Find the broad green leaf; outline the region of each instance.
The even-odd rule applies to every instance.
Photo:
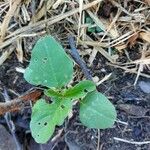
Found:
[[[95,90],[96,88],[95,84],[93,84],[95,83],[89,80],[84,80],[86,81],[82,81],[73,87],[67,90],[63,93],[63,96],[67,98],[76,99],[85,97],[87,93]]]
[[[47,36],[38,40],[32,51],[32,53],[30,63],[27,69],[25,70],[24,77],[28,82],[34,85],[41,85],[49,87],[59,87],[59,88],[65,85],[71,80],[73,73],[73,64],[72,60],[68,57],[61,45],[52,37],[51,36]]]
[[[115,121],[116,117],[116,112],[114,107],[112,103],[102,94],[96,91],[94,91],[92,92],[87,94],[85,98],[84,99],[80,101],[80,109],[79,116],[82,123],[86,126],[90,128],[103,129],[107,128],[112,127]]]
[[[57,97],[62,98],[63,97],[62,92],[56,91],[58,90],[50,89],[46,89],[44,92],[45,95],[49,97]]]
[[[31,133],[33,137],[37,143],[46,143],[50,138],[53,134],[56,125],[62,125],[64,121],[64,120],[68,115],[72,108],[72,104],[70,100],[68,99],[54,99],[53,103],[52,104],[48,104],[44,99],[40,99],[33,107],[32,109],[32,113],[30,125]]]

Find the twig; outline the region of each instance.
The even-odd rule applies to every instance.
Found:
[[[75,46],[75,42],[73,37],[72,36],[68,36],[70,37],[68,38],[71,49],[71,54],[73,58],[74,58],[76,63],[80,66],[85,76],[88,80],[92,80],[92,77],[88,70],[86,65],[85,62],[84,63],[82,59],[81,59],[79,54]]]
[[[8,127],[10,131],[16,145],[16,149],[19,150],[23,149],[21,148],[21,144],[19,143],[18,138],[15,132],[15,126],[12,120],[11,121],[11,116],[10,112],[7,112],[4,116],[5,119]],[[4,91],[3,95],[6,102],[9,102],[10,100],[7,92],[5,88],[4,87]]]
[[[128,125],[128,123],[123,121],[118,120],[114,121],[123,125]]]
[[[100,129],[98,129],[98,137],[97,146],[97,150],[100,150]]]
[[[120,141],[126,143],[138,145],[149,144],[150,144],[150,141],[137,142],[135,141],[130,141],[123,139],[115,137],[114,136],[114,140]]]
[[[11,100],[12,101],[2,102],[0,104],[0,115],[2,115],[6,113],[6,112],[10,112],[22,110],[20,109],[23,108],[25,104],[29,101],[30,101],[30,100],[35,102],[41,95],[42,91],[40,90],[33,90],[35,91],[31,91],[29,92],[28,90],[28,93],[18,98]]]

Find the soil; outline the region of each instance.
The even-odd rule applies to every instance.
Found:
[[[77,103],[73,108],[72,117],[66,119],[64,124],[57,128],[52,138],[45,144],[39,144],[35,142],[31,135],[29,126],[31,115],[31,106],[26,107],[20,111],[11,113],[11,119],[15,127],[15,132],[22,149],[27,150],[150,150],[150,144],[137,144],[134,142],[141,142],[150,141],[150,93],[144,93],[139,86],[138,83],[142,81],[149,82],[150,78],[139,77],[137,84],[134,87],[134,82],[136,78],[136,75],[131,73],[125,73],[125,71],[109,65],[107,60],[98,52],[93,63],[89,68],[93,77],[96,76],[101,80],[106,75],[112,73],[111,77],[97,87],[98,91],[104,93],[115,106],[117,111],[117,120],[113,127],[108,129],[103,130],[89,129],[82,125],[78,116],[79,105]],[[23,38],[23,46],[24,56],[23,63],[20,63],[17,58],[15,51],[9,57],[0,67],[0,102],[5,102],[4,97],[5,89],[8,94],[10,100],[18,97],[34,87],[26,82],[22,73],[16,71],[16,67],[26,68],[28,66],[32,49],[39,36],[47,31],[43,28],[38,29],[39,25],[31,33],[35,34],[36,32],[41,33],[37,36],[32,38],[28,37]],[[69,53],[68,40],[67,34],[70,33],[77,35],[78,21],[79,15],[74,14],[72,18],[61,20],[49,26],[49,32],[57,38],[67,50]],[[148,45],[145,39],[135,39],[131,45],[129,40],[129,44],[126,48],[130,59],[134,61],[141,57],[141,49],[143,49],[144,45]],[[131,22],[127,23],[125,19],[123,23],[120,21],[116,26],[119,33],[124,34],[128,31],[133,30],[138,24],[139,30],[144,31],[149,29],[149,24],[139,22],[138,17],[135,20],[135,24]],[[126,15],[128,15],[124,10],[128,10],[132,13],[139,5],[143,8],[144,8],[142,12],[146,14],[144,20],[148,15],[148,8],[145,4],[150,2],[146,1],[142,2],[130,0],[128,2],[122,1],[118,1],[124,9],[122,13],[121,14],[123,20]],[[118,9],[109,2],[107,0],[101,7],[101,12],[97,13],[104,18],[102,19],[107,19],[112,23],[112,14],[116,14]],[[70,1],[73,3],[67,4],[64,6],[59,6],[56,10],[54,9],[47,12],[47,17],[52,17],[62,13],[62,11],[72,10],[76,7],[77,3]],[[16,27],[20,29],[24,27],[28,26],[28,21],[22,23],[19,19],[24,19],[24,16],[20,17],[15,16],[10,23],[13,27],[13,21],[18,25],[13,28],[14,32]],[[14,140],[11,134],[4,116],[0,116],[0,126],[5,127],[7,134]],[[125,63],[129,60],[123,50],[120,52],[116,52],[119,56],[117,62]],[[99,42],[100,36],[96,33],[86,33],[92,39]],[[31,7],[27,7],[29,10],[30,17],[34,16],[35,11],[31,11],[33,6],[36,5],[34,9],[38,9],[38,4],[33,1],[33,5]],[[77,71],[75,78],[77,81],[81,76],[82,72],[76,64],[75,70]],[[12,150],[9,144],[7,144],[8,141],[4,140],[6,147],[1,150]],[[79,54],[84,49],[83,45],[78,47],[79,49]],[[2,49],[6,50],[9,49],[15,42]],[[149,68],[143,70],[150,75]],[[5,15],[5,12],[0,18],[1,23]],[[85,56],[84,61],[88,64],[87,60],[89,56]],[[20,34],[31,34],[27,29],[27,32],[23,32]],[[0,135],[0,139],[6,134],[4,133]],[[39,20],[45,19],[44,14]],[[65,10],[66,5],[68,5],[67,10]],[[8,34],[13,32],[8,30]],[[90,49],[90,45],[85,47]],[[18,13],[23,11],[19,10]],[[127,16],[129,20],[131,18]],[[145,3],[141,5],[141,3]]]

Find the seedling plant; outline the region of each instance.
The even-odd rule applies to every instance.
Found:
[[[66,118],[72,110],[73,103],[76,99],[80,104],[79,113],[79,117],[82,124],[89,128],[102,129],[112,127],[115,121],[116,117],[116,112],[114,107],[112,103],[108,100],[106,96],[96,90],[96,86],[93,82],[89,80],[85,80],[81,81],[73,87],[68,88],[67,84],[70,82],[73,77],[73,62],[71,58],[67,55],[61,45],[51,36],[45,36],[38,40],[32,51],[31,59],[29,65],[26,69],[24,75],[25,80],[34,85],[40,85],[46,87],[44,91],[45,95],[51,98],[51,103],[42,98],[37,101],[32,108],[32,112],[30,125],[31,133],[33,137],[37,143],[46,143],[50,139],[54,132],[56,126],[61,126]]]

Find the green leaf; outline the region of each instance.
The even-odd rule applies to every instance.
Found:
[[[53,134],[56,125],[62,125],[64,121],[64,120],[68,115],[72,108],[72,104],[70,100],[68,99],[54,99],[53,103],[51,104],[45,103],[47,102],[43,99],[41,99],[33,106],[32,111],[32,113],[30,125],[31,133],[33,137],[37,143],[46,143],[50,138]]]
[[[63,96],[67,98],[76,99],[85,97],[87,93],[95,90],[96,88],[95,84],[93,84],[95,83],[89,80],[84,80],[86,81],[82,81],[73,87],[67,90],[63,93]]]
[[[31,59],[30,62],[29,67],[25,70],[24,77],[28,82],[34,85],[41,85],[49,87],[59,87],[59,88],[65,85],[72,79],[73,71],[73,63],[71,59],[67,56],[64,50],[60,44],[52,37],[51,36],[47,36],[38,40],[32,51]]]
[[[85,98],[84,99],[80,101],[80,110],[79,115],[80,119],[83,124],[84,125],[90,128],[103,129],[107,128],[112,127],[115,121],[116,117],[116,112],[114,107],[112,103],[102,94],[96,91],[94,91],[92,92],[87,94]]]
[[[102,32],[104,31],[98,26],[94,27],[92,27],[94,23],[95,22],[91,19],[93,18],[87,17],[86,16],[85,21],[88,25],[89,23],[88,30],[87,31],[91,33],[99,32],[97,33]]]
[[[86,23],[89,24],[88,29],[87,31],[93,33],[91,32],[95,32],[95,27],[91,27],[94,23],[92,19],[90,17],[86,17],[85,20]]]
[[[103,30],[98,26],[97,25],[95,29],[97,33],[103,32]]]
[[[57,89],[46,89],[44,92],[45,95],[49,97],[56,97],[63,98],[62,92],[60,91],[55,90]]]

